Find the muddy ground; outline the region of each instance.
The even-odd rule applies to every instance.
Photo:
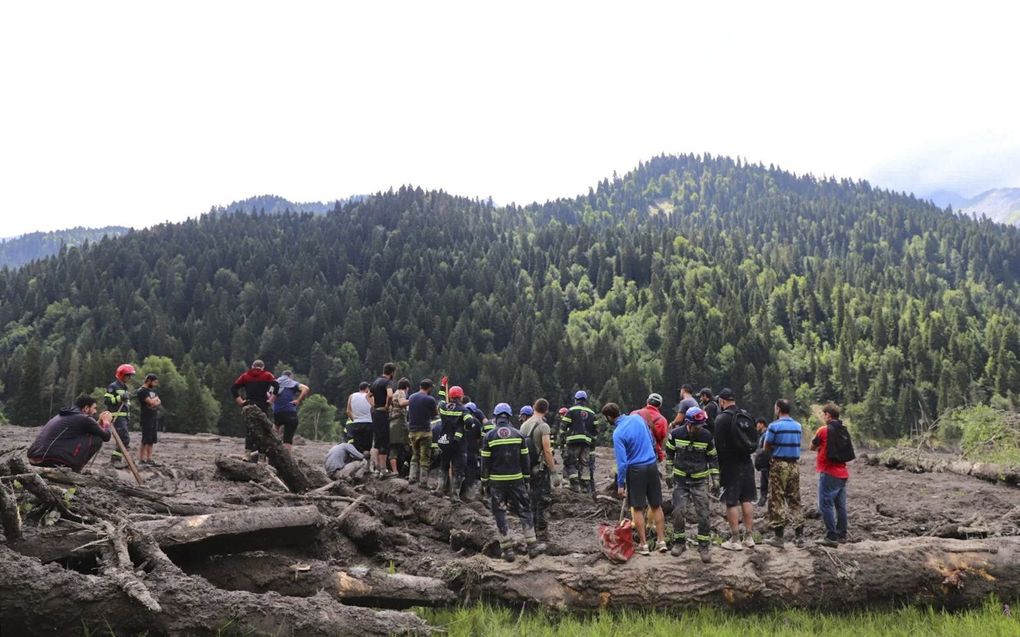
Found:
[[[426,524],[403,500],[384,501],[371,497],[364,501],[367,522],[382,522],[368,531],[368,540],[350,528],[351,518],[343,525],[330,524],[314,533],[264,534],[250,544],[167,551],[168,556],[188,574],[201,575],[220,588],[261,592],[272,590],[295,596],[313,595],[315,591],[280,584],[280,572],[310,559],[348,569],[362,566],[395,573],[450,579],[445,567],[461,558],[487,551],[476,541],[460,540],[442,525]],[[928,536],[970,538],[1020,535],[1020,489],[948,473],[916,474],[873,465],[862,458],[852,464],[848,504],[851,542]],[[69,499],[72,511],[77,502],[136,520],[157,520],[167,515],[159,506],[178,504],[192,511],[235,510],[249,506],[306,506],[310,501],[286,500],[269,492],[284,493],[283,488],[266,480],[258,484],[230,481],[217,472],[217,457],[241,457],[243,440],[221,436],[163,433],[153,455],[160,467],[142,469],[146,488],[159,493],[162,504],[148,503],[111,491],[81,488]],[[589,566],[602,561],[595,530],[599,523],[615,519],[620,507],[607,497],[599,500],[558,488],[550,512],[550,553]],[[814,469],[814,453],[806,451],[800,463],[802,499],[807,520],[805,533],[810,540],[824,535],[816,504],[817,475]],[[30,444],[38,430],[4,425],[0,429],[0,453]],[[454,517],[474,510],[472,533],[496,536],[487,507],[479,502],[452,509]],[[129,485],[135,484],[131,473],[109,466],[109,449],[104,449],[85,473],[112,478]],[[330,444],[308,441],[294,446],[294,455],[312,468],[320,468]],[[600,493],[611,494],[612,448],[598,449],[597,480]],[[326,520],[335,519],[350,503],[338,499],[312,501]],[[352,483],[326,492],[354,497],[370,490],[371,484]],[[61,523],[44,528],[29,520],[25,529],[26,536],[62,532]],[[716,503],[712,530],[717,534],[724,532],[723,505]],[[63,564],[86,574],[95,570],[95,563],[67,563]],[[764,530],[764,509],[756,508],[756,530]],[[640,559],[658,561],[677,560],[667,554]],[[517,561],[526,569],[529,560],[524,556]],[[690,552],[683,559],[693,559]]]

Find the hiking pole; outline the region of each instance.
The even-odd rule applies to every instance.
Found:
[[[136,466],[127,449],[124,445],[115,427],[111,423],[110,428],[111,434],[119,450],[123,455],[127,463],[129,468],[140,487],[144,482]]]

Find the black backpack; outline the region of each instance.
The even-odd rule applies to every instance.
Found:
[[[732,417],[731,438],[734,450],[740,453],[749,455],[753,453],[757,450],[758,434],[756,430],[755,421],[746,410],[740,409],[731,413]]]
[[[826,445],[826,455],[828,460],[832,462],[845,463],[854,460],[856,457],[850,435],[846,427],[840,423],[836,424],[830,422],[827,426]]]

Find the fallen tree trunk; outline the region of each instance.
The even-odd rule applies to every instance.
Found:
[[[130,596],[110,577],[86,575],[52,565],[44,566],[38,561],[0,546],[0,621],[5,633],[24,635],[47,635],[89,631],[122,634],[186,634],[190,635],[253,634],[331,636],[355,632],[362,636],[415,635],[428,633],[425,622],[413,614],[391,611],[375,611],[341,604],[324,593],[308,597],[287,597],[274,593],[260,595],[242,591],[224,591],[200,578],[188,576],[164,559],[148,558],[155,566],[140,579],[161,610],[147,609]]]
[[[282,442],[273,432],[273,424],[262,410],[253,405],[247,405],[242,410],[248,429],[251,433],[257,448],[265,452],[280,478],[292,492],[299,493],[307,492],[314,486],[302,470],[295,459],[284,446]]]
[[[272,591],[291,596],[304,597],[312,596],[321,590],[348,604],[400,609],[418,606],[441,606],[455,603],[456,597],[441,579],[396,573],[392,574],[364,567],[339,568],[318,560],[297,560],[276,554],[259,551],[247,553],[219,556],[185,568],[189,573],[199,575],[221,588],[261,593]]]
[[[174,494],[154,491],[145,487],[128,484],[107,476],[75,473],[67,469],[55,468],[35,468],[35,473],[50,482],[78,487],[113,491],[143,501],[147,510],[178,515],[194,515],[207,513],[214,508],[228,508],[219,504],[214,505],[196,502],[170,501]]]
[[[311,505],[297,507],[253,508],[202,515],[140,521],[133,523],[136,529],[151,534],[160,547],[170,548],[203,543],[209,544],[209,552],[217,552],[217,545],[229,550],[256,548],[261,544],[291,543],[298,539],[301,532],[313,533],[322,520],[317,508]],[[13,544],[12,548],[25,555],[35,557],[45,563],[72,558],[80,560],[100,550],[97,543],[106,536],[97,529],[83,529],[71,531],[65,528],[45,530]]]
[[[592,564],[581,556],[574,560],[542,556],[523,563],[508,563],[477,556],[447,565],[446,580],[466,598],[576,611],[600,610],[605,608],[662,609],[688,609],[708,605],[759,610],[790,607],[835,610],[908,604],[958,608],[980,605],[993,593],[1006,600],[1020,597],[1020,536],[990,540],[961,541],[936,538],[914,538],[843,545],[836,549],[789,547],[783,550],[762,546],[736,553],[713,549],[713,563],[703,565],[694,550],[679,559],[667,556],[635,557],[625,564],[612,564],[603,558]]]
[[[993,483],[1002,483],[1015,486],[1020,485],[1020,468],[991,463],[973,462],[963,459],[950,460],[926,453],[914,448],[895,447],[882,452],[876,456],[869,458],[870,462],[894,469],[899,469],[917,473],[929,473],[944,472],[973,477]]]

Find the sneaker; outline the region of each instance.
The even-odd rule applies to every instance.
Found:
[[[711,557],[708,546],[699,546],[699,556],[702,562],[707,564],[711,562]]]
[[[827,537],[816,540],[818,541],[815,542],[819,545],[828,547],[832,548],[836,548],[838,545],[838,541]]]
[[[743,551],[744,546],[740,543],[731,538],[723,542],[720,546],[724,549],[734,551]]]
[[[845,544],[850,542],[850,541],[847,535],[842,535],[837,538],[837,543],[840,544]]]
[[[686,548],[686,542],[682,540],[678,540],[674,543],[670,552],[672,556],[677,557],[681,555],[685,552]]]
[[[752,535],[748,534],[743,541],[743,546],[749,549],[755,548],[756,544],[754,539]]]
[[[665,553],[670,550],[665,541],[659,540],[656,545],[656,550],[661,553]]]
[[[651,553],[647,545],[648,544],[643,544],[638,548],[638,553],[643,556],[650,556]]]

